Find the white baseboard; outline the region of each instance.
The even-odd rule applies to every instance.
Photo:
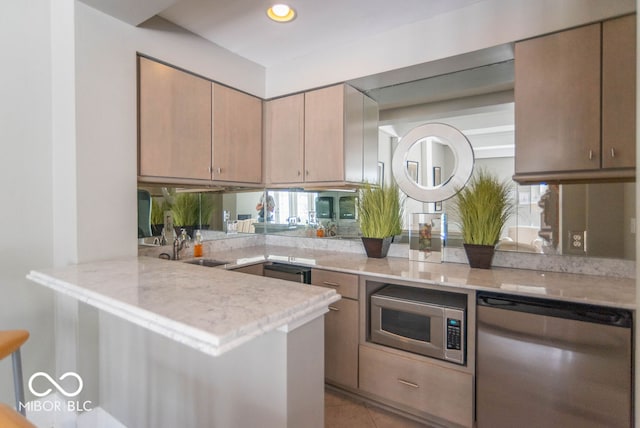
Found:
[[[45,397],[27,403],[26,408],[26,415],[28,420],[39,428],[128,428],[100,407],[94,407],[87,405],[88,410],[80,413],[73,411],[73,405],[70,409],[68,400],[62,399],[56,392]]]

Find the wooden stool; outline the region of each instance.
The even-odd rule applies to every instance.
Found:
[[[13,372],[14,380],[14,386],[16,405],[16,410],[23,415],[27,414],[24,407],[25,403],[21,361],[20,348],[26,341],[29,337],[29,332],[25,330],[6,330],[0,332],[0,359],[3,359],[9,355],[12,355]]]
[[[17,412],[12,408],[3,403],[0,403],[0,427],[5,428],[36,428],[36,426],[29,422],[24,416]]]

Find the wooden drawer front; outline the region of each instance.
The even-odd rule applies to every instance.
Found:
[[[334,288],[342,297],[358,300],[358,276],[356,275],[330,271],[317,269],[312,269],[311,278],[312,285],[316,285]]]
[[[356,389],[358,385],[358,302],[353,300],[342,299],[329,305],[329,311],[325,316],[325,377],[328,381]]]
[[[362,390],[425,413],[468,427],[472,426],[473,420],[473,384],[472,375],[445,368],[420,361],[364,346],[360,346],[359,385]]]

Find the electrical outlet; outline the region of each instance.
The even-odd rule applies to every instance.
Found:
[[[586,231],[569,231],[568,234],[569,240],[568,251],[574,254],[581,254],[586,253]]]

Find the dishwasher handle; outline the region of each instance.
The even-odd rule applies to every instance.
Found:
[[[486,293],[482,292],[477,294],[477,305],[500,309],[575,320],[621,327],[626,328],[631,328],[632,324],[632,315],[630,311],[622,309],[578,303],[552,300],[532,297],[494,293]]]

